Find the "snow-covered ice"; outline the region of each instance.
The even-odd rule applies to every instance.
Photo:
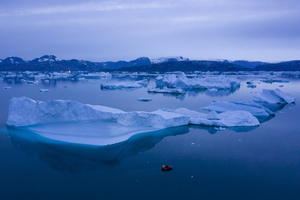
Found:
[[[211,111],[215,111],[218,113],[220,113],[228,111],[239,111],[237,110],[243,111],[247,111],[251,113],[253,115],[257,117],[267,117],[271,115],[275,115],[274,112],[273,112],[261,105],[252,101],[217,101],[213,102],[209,105],[203,108],[205,110]]]
[[[236,88],[240,86],[240,82],[235,78],[226,77],[224,76],[211,77],[199,78],[187,78],[185,74],[186,73],[181,72],[181,73],[178,77],[174,74],[170,74],[163,76],[158,76],[156,79],[156,85],[161,88],[165,86],[169,88],[193,89],[210,89],[214,88],[219,89],[231,89]]]
[[[254,98],[253,100],[257,102],[267,103],[276,104],[282,104],[295,102],[296,97],[293,96],[289,94],[283,92],[277,88],[278,89],[272,90],[270,90],[264,89],[262,93],[258,93],[254,94]]]
[[[103,83],[101,84],[101,88],[106,89],[114,90],[115,89],[133,88],[141,88],[142,86],[141,84],[134,82],[120,82],[116,83]]]
[[[17,98],[12,98],[10,104],[7,125],[18,127],[42,124],[48,124],[72,122],[94,122],[103,121],[116,122],[125,126],[129,126],[150,127],[156,129],[160,129],[191,124],[197,124],[213,126],[255,126],[260,124],[255,117],[250,112],[244,111],[230,111],[219,114],[212,112],[208,114],[201,113],[183,108],[175,109],[177,110],[167,109],[161,109],[151,112],[139,111],[127,112],[117,109],[99,105],[82,104],[76,101],[62,100],[36,101],[26,97],[21,97]]]
[[[151,93],[162,93],[177,94],[185,94],[185,91],[179,88],[180,89],[172,88],[173,89],[165,87],[163,89],[155,88],[148,88],[148,92]]]

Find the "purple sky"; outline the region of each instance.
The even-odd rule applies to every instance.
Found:
[[[73,58],[94,61],[104,61],[131,60],[144,56],[155,58],[180,55],[192,59],[202,59],[257,60],[274,62],[279,61],[300,59],[300,0],[294,0],[175,0],[171,1],[165,0],[131,0],[89,1],[69,0],[65,1],[59,0],[1,0],[0,13],[0,59],[10,56],[18,56],[28,61],[46,54],[53,54],[64,59],[69,59]]]

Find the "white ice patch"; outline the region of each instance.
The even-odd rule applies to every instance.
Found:
[[[101,84],[101,88],[106,89],[115,90],[113,89],[117,89],[134,88],[141,88],[143,86],[148,84],[148,81],[146,80],[142,80],[140,81],[130,82],[126,82],[110,83],[105,83]]]
[[[239,87],[240,83],[236,78],[230,78],[223,76],[212,77],[198,78],[187,78],[185,74],[183,72],[178,76],[174,75],[176,74],[171,74],[163,76],[158,76],[156,79],[156,83],[157,87],[163,87],[165,86],[171,88],[192,89],[213,89],[211,88],[220,89],[230,89]]]
[[[268,109],[252,101],[214,101],[216,102],[212,102],[210,105],[203,108],[204,110],[213,111],[220,113],[228,111],[247,111],[251,113],[253,115],[257,117],[267,117],[270,115],[274,115],[274,113]]]
[[[148,88],[148,92],[151,93],[161,93],[176,94],[185,94],[185,91],[181,89],[172,88],[172,89],[165,87],[163,89],[155,88]]]
[[[264,89],[262,93],[258,93],[254,94],[254,98],[253,100],[257,102],[268,103],[275,104],[279,104],[290,103],[295,102],[296,97],[293,96],[289,94],[285,93],[278,89],[272,90],[270,90]]]

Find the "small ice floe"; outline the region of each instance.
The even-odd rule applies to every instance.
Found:
[[[27,84],[31,85],[34,84],[38,84],[40,82],[36,81],[27,81]]]
[[[271,83],[272,84],[274,82],[279,82],[288,83],[291,81],[285,80],[275,79],[269,78],[268,79],[262,80],[260,81],[267,83]]]
[[[48,79],[43,81],[46,83],[49,83],[49,80]]]
[[[2,89],[11,89],[11,87],[5,87]]]
[[[256,93],[253,100],[257,102],[267,103],[276,104],[292,103],[295,102],[296,97],[293,96],[289,94],[285,93],[278,89],[272,90],[270,90],[264,89],[262,93]]]
[[[209,89],[208,90],[208,91],[213,92],[218,92],[218,89],[216,88],[211,88]]]
[[[227,128],[219,127],[214,127],[215,130],[221,131],[225,131],[226,129]]]
[[[284,87],[284,85],[279,85],[279,87]]]
[[[151,98],[138,98],[138,101],[148,102],[154,100]]]
[[[101,84],[101,88],[104,89],[108,89],[113,90],[118,89],[133,88],[140,88],[143,86],[138,82],[120,82],[116,83],[105,83]]]
[[[40,92],[49,92],[49,89],[40,89]]]
[[[148,92],[151,93],[162,93],[177,94],[185,94],[185,91],[181,89],[171,88],[173,89],[165,87],[163,89],[155,88],[148,88]]]

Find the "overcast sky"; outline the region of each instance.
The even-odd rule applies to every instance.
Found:
[[[181,0],[130,0],[90,1],[68,0],[1,0],[0,7],[0,59],[10,56],[18,56],[28,61],[46,54],[52,54],[64,59],[69,59],[73,58],[94,61],[104,61],[131,60],[144,56],[151,59],[167,56],[181,56],[199,60],[208,59],[251,60],[272,61],[270,62],[300,59],[300,0]]]

